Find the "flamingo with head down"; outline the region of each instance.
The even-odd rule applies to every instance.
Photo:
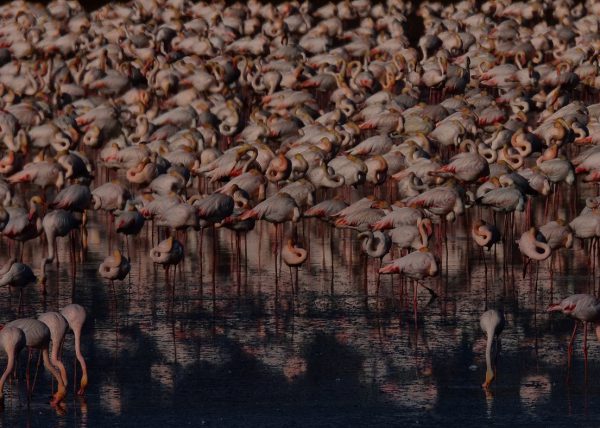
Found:
[[[496,361],[500,347],[500,341],[499,337],[503,330],[505,325],[505,319],[502,311],[491,309],[483,313],[480,319],[480,324],[481,328],[485,333],[487,338],[485,355],[486,359],[486,377],[485,381],[482,385],[483,388],[488,389],[492,382],[496,377]],[[492,349],[494,344],[496,345],[494,352]],[[492,359],[492,353],[494,353],[493,362]]]

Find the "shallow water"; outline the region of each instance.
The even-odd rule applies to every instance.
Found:
[[[89,249],[83,263],[78,262],[73,288],[67,238],[60,239],[60,263],[49,268],[48,295],[43,300],[36,285],[25,292],[24,315],[57,309],[74,300],[90,311],[83,337],[83,351],[89,366],[90,384],[84,400],[73,395],[73,381],[63,410],[59,413],[49,406],[50,377],[40,369],[32,402],[27,406],[24,375],[27,353],[21,355],[17,379],[9,386],[1,419],[3,426],[297,426],[434,425],[536,425],[593,424],[600,420],[600,388],[595,380],[600,373],[598,341],[590,331],[587,383],[579,335],[572,372],[567,371],[566,350],[573,323],[561,315],[544,313],[548,304],[575,292],[588,292],[593,285],[582,244],[557,253],[551,278],[550,264],[531,265],[523,279],[521,258],[516,247],[487,252],[485,266],[462,225],[478,214],[473,208],[469,216],[448,227],[448,253],[434,244],[442,258],[442,276],[426,283],[439,294],[433,301],[426,290],[418,289],[418,318],[414,320],[412,284],[382,276],[379,299],[375,295],[377,261],[368,260],[368,293],[365,289],[363,260],[353,231],[333,230],[316,220],[305,220],[297,226],[298,237],[310,251],[309,261],[299,270],[297,293],[291,292],[289,272],[284,264],[279,280],[275,281],[275,226],[263,222],[240,243],[241,261],[239,271],[235,235],[227,230],[217,230],[215,274],[213,279],[213,231],[204,230],[199,252],[200,234],[192,232],[180,237],[188,253],[182,267],[166,285],[164,270],[155,268],[147,255],[153,234],[149,228],[130,242],[132,265],[131,277],[115,286],[115,295],[96,273],[100,261],[118,245],[126,251],[125,241],[111,232],[104,214],[93,213],[88,228]],[[498,377],[487,397],[481,387],[485,374],[485,337],[479,326],[479,317],[485,308],[502,305],[507,318],[498,365]],[[16,318],[18,297],[2,290],[2,323]],[[42,242],[26,244],[24,260],[38,267]],[[64,359],[72,380],[74,357],[71,337],[66,340]],[[543,224],[544,205],[535,206],[536,224]],[[525,219],[518,213],[515,224],[520,231]],[[573,214],[558,208],[558,216],[572,218]],[[579,199],[595,189],[582,188]],[[175,285],[174,301],[169,286]],[[2,255],[9,249],[2,242]]]

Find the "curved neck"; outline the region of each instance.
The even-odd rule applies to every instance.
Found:
[[[427,247],[428,245],[428,235],[424,225],[422,221],[420,221],[418,227],[419,233],[421,238],[422,246]]]
[[[493,331],[488,330],[487,333],[487,339],[485,357],[486,355],[486,380],[492,378],[493,376],[493,368],[491,358],[491,354],[494,337],[494,335]]]
[[[6,381],[8,377],[12,372],[14,370],[15,366],[16,349],[14,348],[6,351],[7,355],[7,365],[5,370],[0,379],[0,397],[3,397],[3,388]]]
[[[246,162],[243,168],[243,173],[247,172],[251,164],[256,160],[258,155],[258,151],[254,148],[252,149],[251,149],[247,152],[250,154],[249,158]]]

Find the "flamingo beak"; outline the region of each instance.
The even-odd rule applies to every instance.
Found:
[[[491,370],[487,370],[486,373],[486,379],[484,383],[483,382],[482,387],[488,389],[495,377],[494,372]]]
[[[88,383],[88,379],[87,374],[84,374],[81,379],[80,385],[80,389],[78,391],[78,395],[80,395],[80,396],[84,395],[85,391],[86,388]]]

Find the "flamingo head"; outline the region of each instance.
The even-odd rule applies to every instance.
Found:
[[[86,387],[87,387],[88,383],[88,378],[87,373],[84,373],[82,376],[80,384],[80,387],[77,393],[80,396],[84,395]]]

